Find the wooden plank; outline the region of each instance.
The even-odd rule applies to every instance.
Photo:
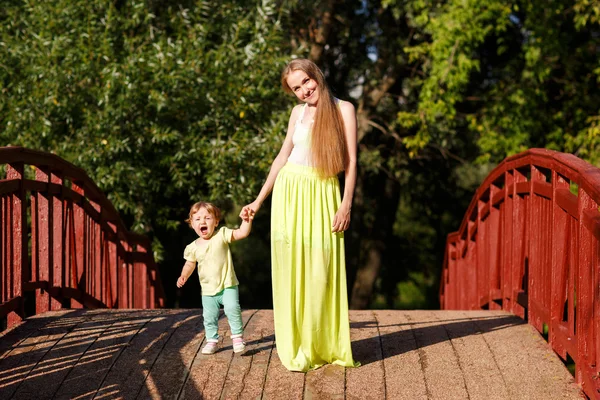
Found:
[[[48,323],[48,319],[52,317],[56,318],[67,315],[72,315],[73,311],[71,310],[62,310],[51,313],[48,313],[43,316],[33,316],[26,319],[22,323],[0,333],[0,359],[2,359],[9,355],[15,349],[17,349],[25,345],[25,341],[32,335],[36,335],[41,328]]]
[[[4,347],[5,356],[0,362],[0,395],[7,398],[50,398],[65,399],[117,398],[160,399],[178,398],[211,399],[247,398],[302,399],[330,399],[340,397],[342,368],[330,365],[306,374],[287,371],[275,356],[268,359],[273,347],[273,322],[271,310],[244,310],[244,320],[253,315],[246,327],[247,352],[242,355],[232,355],[230,339],[226,338],[219,352],[211,356],[198,355],[204,337],[199,310],[78,310],[52,312],[29,319],[10,332],[24,332],[27,338],[21,339],[8,335],[0,338],[0,350],[8,339],[11,344]],[[461,312],[377,310],[379,311],[350,311],[356,355],[365,363],[361,367],[345,369],[347,375],[345,399],[380,398],[394,399],[453,398],[489,399],[522,398],[551,398],[580,399],[580,392],[573,379],[539,334],[519,318],[504,312],[476,311]],[[362,388],[348,387],[358,382],[351,374],[363,375]],[[378,390],[380,383],[385,386],[382,392]]]
[[[571,193],[569,189],[561,188],[556,188],[556,204],[566,211],[567,211],[570,216],[576,219],[579,219],[578,208],[578,197]]]
[[[550,200],[553,198],[552,193],[552,184],[548,182],[538,181],[540,180],[536,180],[532,182],[533,189],[533,193],[534,193],[545,198]]]
[[[84,235],[85,213],[81,205],[81,201],[73,201],[73,213],[74,233],[75,237],[73,243],[73,250],[75,254],[74,264],[76,281],[74,287],[82,291],[85,291],[85,284],[84,279],[85,275],[84,271],[85,265],[85,257],[84,248],[85,239]],[[83,189],[74,182],[72,182],[72,190],[76,193],[81,196],[83,195]],[[71,301],[71,308],[77,308],[84,305],[76,301]]]
[[[470,312],[457,311],[453,312],[435,313],[435,317],[447,332],[461,369],[468,394],[470,399],[509,399],[510,397],[507,386],[502,376],[502,372],[479,329],[470,316]],[[513,317],[500,315],[496,318],[490,317],[489,322],[493,322],[487,325],[501,327],[510,320],[514,321]]]
[[[38,193],[36,196],[36,243],[35,252],[32,256],[36,261],[36,273],[35,280],[40,281],[49,281],[51,274],[50,270],[51,256],[50,245],[51,247],[51,226],[50,205],[51,199],[49,196]],[[36,313],[40,314],[50,310],[50,297],[47,291],[40,290],[36,290]],[[44,183],[48,183],[50,179],[49,172],[44,168],[36,168],[36,179]]]
[[[244,340],[246,343],[246,348],[245,352],[238,354],[234,354],[230,365],[220,397],[222,399],[228,399],[243,398],[242,393],[247,385],[252,385],[259,388],[260,392],[262,392],[262,385],[266,372],[266,368],[259,374],[255,376],[249,377],[255,353],[262,343],[262,331],[265,326],[265,321],[256,310],[243,310],[243,320],[247,321],[244,328]],[[258,382],[251,382],[254,378]],[[272,318],[268,320],[272,324]]]
[[[304,398],[304,392],[305,374],[301,373],[288,371],[281,362],[278,356],[276,347],[271,353],[270,363],[269,362],[265,384],[262,396],[262,400],[278,400],[282,399],[291,400],[299,400]]]
[[[21,180],[19,179],[1,179],[0,182],[0,196],[3,196],[10,195],[17,192],[19,189]]]
[[[127,399],[135,399],[144,386],[148,379],[152,380],[155,376],[149,377],[149,371],[168,340],[178,326],[178,322],[182,321],[188,316],[188,312],[184,310],[157,310],[153,314],[153,318],[144,325],[143,329],[137,333],[123,350],[110,369],[97,393],[101,396],[117,397]]]
[[[14,311],[19,309],[22,307],[22,303],[23,299],[19,296],[20,297],[15,297],[7,301],[0,304],[0,317],[3,317]]]
[[[72,369],[85,355],[95,341],[102,337],[109,327],[104,320],[92,317],[92,314],[86,314],[86,319],[63,336],[44,356],[36,366],[32,369],[15,394],[16,398],[28,398],[51,399],[59,389],[61,385]]]
[[[360,368],[346,368],[346,394],[348,398],[365,399],[381,399],[386,397],[385,376],[385,367],[383,361],[382,349],[379,337],[377,321],[375,315],[372,311],[353,311],[350,315],[350,330],[352,345],[353,356],[355,360],[361,363]]]
[[[204,339],[202,312],[199,308],[191,310],[186,310],[186,318],[178,322],[173,333],[169,338],[149,372],[146,382],[137,396],[139,400],[150,399],[177,399],[182,389],[193,361],[199,351]],[[199,395],[199,392],[190,392],[190,396]]]
[[[112,391],[98,390],[122,353],[132,340],[151,319],[155,317],[157,313],[150,313],[143,311],[132,312],[128,311],[104,310],[102,311],[89,311],[85,314],[96,315],[106,328],[102,336],[95,341],[71,369],[61,385],[54,398],[59,399],[72,399],[76,397],[80,400],[93,398],[97,396],[109,396]]]
[[[31,373],[44,359],[47,353],[69,332],[76,326],[84,322],[88,318],[80,313],[71,313],[58,318],[43,316],[39,316],[46,321],[36,335],[32,335],[22,342],[0,361],[0,370],[2,374],[0,378],[0,398],[4,399],[17,398],[40,398],[29,383],[39,376]]]
[[[208,355],[202,354],[200,348],[198,351],[190,368],[190,371],[181,393],[180,398],[185,399],[218,399],[221,394],[227,372],[233,356],[232,346],[229,346],[231,340],[227,334],[229,326],[226,318],[223,313],[219,321],[218,330],[219,338],[218,349],[216,353]]]
[[[51,272],[49,281],[56,287],[64,287],[63,248],[63,202],[60,197],[54,196],[49,201],[49,216],[51,216],[50,233],[51,245],[49,246],[50,256],[50,263],[49,267]],[[62,308],[62,299],[51,297],[50,304],[50,310],[56,310]],[[50,173],[50,182],[62,185],[62,178],[54,173]]]
[[[10,297],[19,297],[23,298],[24,293],[22,287],[28,273],[29,264],[28,259],[28,230],[27,217],[26,194],[22,184],[20,184],[18,191],[11,195],[11,208],[12,212],[10,229],[12,230],[11,238],[12,238],[11,262],[8,263],[11,267],[12,284]],[[16,309],[9,313],[7,317],[7,323],[9,327],[21,322],[25,317],[24,302],[20,301]],[[8,179],[17,179],[22,181],[24,178],[24,165],[21,163],[16,163],[7,166],[6,175]]]
[[[244,379],[243,385],[243,389],[240,395],[241,399],[256,399],[262,396],[272,353],[275,348],[275,343],[273,314],[272,310],[260,310],[252,317],[253,329],[247,329],[248,334],[247,337],[248,348],[245,355],[252,357],[250,369]],[[224,395],[230,392],[224,390]],[[227,398],[227,396],[222,396],[222,398]]]
[[[409,318],[403,312],[388,310],[378,310],[374,311],[381,341],[385,380],[385,392],[388,399],[404,399],[408,400],[427,399],[427,389],[423,369],[418,367],[420,363],[419,355],[415,338]]]
[[[441,399],[464,399],[469,398],[465,381],[458,358],[449,338],[448,333],[440,323],[433,311],[421,311],[408,314],[412,330],[414,334],[419,356],[419,364],[414,368],[421,368],[425,378],[428,398]]]
[[[493,314],[487,311],[474,311],[467,314],[477,326],[479,331],[493,355],[498,365],[509,394],[508,399],[554,399],[559,392],[561,398],[580,399],[581,393],[571,376],[557,356],[534,328],[515,316],[498,311]]]

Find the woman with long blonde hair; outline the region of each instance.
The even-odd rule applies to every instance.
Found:
[[[243,207],[240,215],[255,215],[268,195],[273,191],[271,219],[271,242],[273,297],[276,345],[280,360],[287,369],[294,371],[307,371],[331,363],[347,367],[357,366],[353,359],[350,341],[346,282],[344,232],[349,226],[352,201],[356,180],[356,157],[357,149],[355,108],[351,103],[334,98],[325,81],[322,71],[311,60],[295,59],[283,69],[281,80],[284,90],[295,95],[302,102],[292,109],[285,140],[255,201]],[[338,174],[343,171],[345,178],[344,193],[341,197]]]

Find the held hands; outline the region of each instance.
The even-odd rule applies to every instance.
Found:
[[[239,216],[243,220],[247,222],[251,221],[262,205],[256,201],[254,201],[254,202],[247,205],[242,208]]]
[[[332,232],[336,233],[337,232],[342,232],[348,229],[350,222],[351,211],[349,207],[342,204],[336,213],[333,220],[332,228]]]
[[[240,217],[244,222],[251,223],[254,218],[254,212],[249,208],[243,208],[240,213]]]

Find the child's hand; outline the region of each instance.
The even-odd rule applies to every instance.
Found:
[[[255,202],[245,206],[242,208],[239,216],[246,222],[248,222],[253,219],[256,213],[260,207],[260,205]]]
[[[180,276],[177,281],[177,287],[180,288],[185,284],[186,280],[183,276]]]
[[[246,207],[241,211],[240,216],[242,219],[244,221],[248,223],[252,221],[254,217],[255,211],[247,207]]]

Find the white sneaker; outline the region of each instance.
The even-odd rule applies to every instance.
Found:
[[[202,354],[214,354],[216,351],[218,342],[214,341],[208,341],[202,350]]]
[[[245,342],[244,342],[242,337],[236,337],[232,339],[233,345],[233,350],[235,353],[239,353],[244,351],[245,349]]]

